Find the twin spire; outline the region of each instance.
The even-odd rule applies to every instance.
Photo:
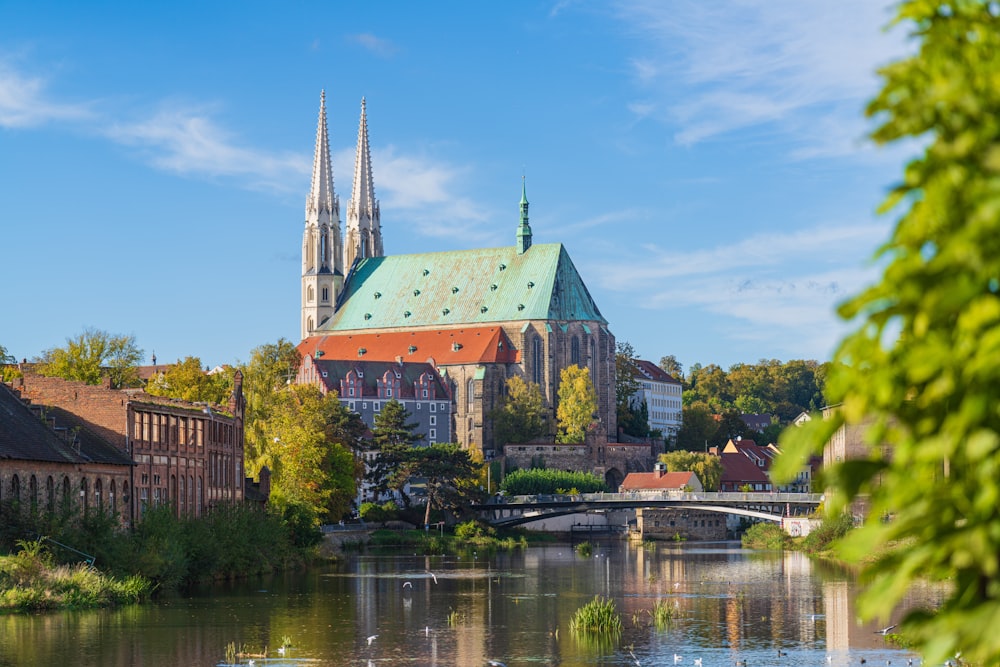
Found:
[[[352,199],[348,203],[345,235],[341,241],[339,198],[335,192],[328,132],[324,89],[321,96],[316,138],[311,189],[306,205],[306,234],[311,227],[319,231],[326,225],[334,238],[328,249],[318,248],[316,254],[321,271],[324,257],[329,255],[329,269],[343,276],[349,271],[355,260],[383,255],[379,203],[375,197],[366,114],[366,101],[362,99],[361,112],[356,153]],[[318,240],[322,246],[324,235],[320,232]]]

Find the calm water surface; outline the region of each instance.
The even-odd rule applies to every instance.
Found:
[[[812,562],[799,553],[760,553],[741,550],[736,543],[643,546],[614,542],[596,544],[593,556],[582,558],[567,544],[535,546],[522,551],[427,557],[404,553],[351,555],[339,566],[308,573],[272,577],[238,585],[206,589],[191,597],[117,610],[0,617],[0,665],[184,665],[210,667],[223,664],[230,641],[267,656],[252,658],[257,667],[351,665],[386,667],[397,665],[481,666],[494,659],[510,667],[534,665],[674,665],[731,666],[745,659],[748,666],[833,665],[904,665],[914,655],[892,648],[875,631],[880,626],[857,624],[855,602],[858,587],[850,574]],[[618,642],[605,646],[575,638],[568,628],[573,613],[597,594],[615,599],[626,630]],[[649,612],[659,599],[674,606],[674,621],[664,630],[650,626]],[[929,605],[937,596],[935,589],[918,590],[906,605]],[[293,643],[282,657],[276,651],[285,636]]]

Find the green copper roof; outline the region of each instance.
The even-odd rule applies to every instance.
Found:
[[[320,330],[337,331],[397,327],[405,328],[429,326],[480,325],[497,322],[522,320],[593,321],[606,324],[564,247],[559,243],[534,245],[520,254],[512,247],[378,257],[361,260],[348,277],[337,312]]]

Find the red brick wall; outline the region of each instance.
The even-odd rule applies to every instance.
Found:
[[[128,395],[121,391],[55,378],[45,377],[26,373],[23,378],[14,382],[14,387],[20,389],[23,398],[30,399],[32,403],[60,409],[58,419],[61,425],[82,427],[125,452],[126,450],[127,416]]]

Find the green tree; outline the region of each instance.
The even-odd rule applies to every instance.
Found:
[[[645,433],[639,434],[643,429],[636,424],[636,415],[632,409],[633,398],[642,386],[636,376],[636,355],[633,347],[626,341],[616,341],[615,371],[616,407],[618,425],[623,428],[625,433],[639,437],[648,434],[648,421],[645,426]]]
[[[682,425],[678,431],[676,445],[678,449],[703,452],[707,450],[710,440],[714,440],[719,425],[712,411],[705,402],[697,402],[690,405],[685,404],[682,408]]]
[[[478,484],[481,466],[474,461],[469,451],[454,443],[436,443],[428,446],[409,446],[395,447],[386,454],[392,470],[389,479],[389,487],[400,491],[408,480],[418,478],[424,479],[427,496],[424,522],[425,527],[429,524],[432,507],[458,514],[471,503],[482,500],[483,493]]]
[[[499,407],[491,411],[489,416],[493,424],[495,441],[501,446],[508,443],[524,443],[546,434],[546,428],[543,416],[543,398],[538,384],[524,381],[520,376],[511,376],[506,382],[506,393]]]
[[[272,441],[268,433],[268,424],[275,410],[279,395],[294,378],[302,358],[295,346],[282,337],[275,344],[265,344],[252,350],[250,362],[240,366],[243,376],[243,391],[245,403],[244,434],[244,452],[245,466],[248,473],[255,476],[270,458],[267,453]]]
[[[93,328],[89,328],[74,338],[67,338],[67,346],[48,349],[36,360],[39,364],[38,372],[45,376],[62,378],[94,385],[100,384],[103,376],[107,374],[114,389],[138,386],[138,366],[144,355],[143,351],[138,347],[134,336],[116,335]]]
[[[272,493],[278,504],[292,504],[307,507],[316,521],[327,515],[338,518],[346,513],[355,494],[355,457],[345,445],[330,440],[328,427],[347,411],[333,392],[323,396],[317,387],[310,385],[293,385],[275,394],[266,431],[270,441],[262,457],[272,472]]]
[[[209,374],[203,370],[200,358],[190,356],[168,367],[163,371],[155,375],[147,382],[146,391],[153,395],[170,397],[192,402],[207,402],[219,404],[226,402],[232,390],[232,372]]]
[[[624,408],[619,410],[617,417],[618,427],[627,435],[639,438],[644,438],[649,436],[651,432],[649,427],[648,412],[648,408],[645,401],[634,401],[627,404]]]
[[[394,486],[399,474],[409,475],[398,470],[403,455],[415,444],[423,439],[423,435],[415,432],[417,422],[407,422],[411,415],[397,399],[391,399],[383,404],[379,413],[375,414],[372,432],[372,444],[377,451],[377,455],[366,475],[376,493],[382,493],[391,488],[402,488],[402,485]]]
[[[21,375],[20,371],[14,364],[18,363],[13,355],[9,354],[6,348],[0,345],[0,381],[5,382],[9,382]]]
[[[684,382],[683,366],[676,358],[674,355],[667,355],[660,358],[659,366],[663,371],[669,374],[679,381]]]
[[[960,651],[963,663],[1000,665],[1000,633],[996,632],[1000,609],[1000,482],[1000,412],[996,408],[1000,387],[1000,143],[1000,8],[984,0],[912,0],[899,3],[897,21],[909,27],[918,51],[880,70],[885,85],[866,111],[880,123],[872,136],[879,145],[900,141],[923,147],[879,211],[902,210],[889,240],[879,251],[883,273],[879,281],[840,307],[840,315],[857,327],[839,343],[827,383],[830,402],[841,404],[831,420],[815,419],[801,429],[788,429],[782,444],[799,455],[779,465],[777,472],[791,479],[809,451],[819,451],[841,425],[866,427],[866,442],[873,444],[865,457],[840,463],[828,471],[827,510],[834,517],[858,494],[868,494],[871,509],[862,527],[845,537],[842,554],[861,563],[868,585],[858,607],[863,617],[886,617],[920,578],[950,582],[939,609],[909,613],[900,624],[901,633],[914,642],[926,664],[938,664]]]
[[[668,472],[692,472],[697,476],[705,491],[717,491],[720,485],[722,472],[721,458],[707,453],[686,451],[680,450],[659,455],[659,460],[665,464]]]
[[[556,441],[560,443],[580,443],[584,441],[587,428],[593,423],[597,408],[597,395],[591,379],[589,370],[574,364],[561,370],[557,412],[558,430]]]

